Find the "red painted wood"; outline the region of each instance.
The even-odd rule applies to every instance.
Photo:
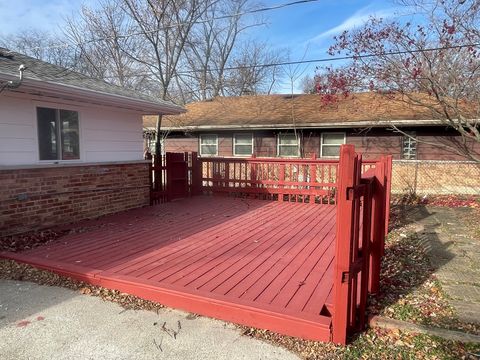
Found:
[[[344,343],[350,331],[364,327],[367,292],[374,290],[372,284],[378,284],[379,266],[384,244],[385,229],[388,225],[389,188],[391,179],[391,158],[385,157],[378,161],[363,162],[350,146],[342,146],[340,162],[311,159],[201,159],[187,153],[167,155],[167,165],[152,165],[153,176],[160,170],[164,181],[155,187],[170,197],[195,195],[204,191],[222,194],[238,193],[242,197],[253,196],[260,199],[279,199],[280,203],[222,197],[195,197],[143,209],[139,209],[80,223],[77,228],[87,230],[68,235],[48,245],[19,254],[3,255],[91,283],[106,286],[197,313],[311,339]],[[337,203],[338,207],[327,204]]]
[[[328,168],[330,173],[339,166],[337,160],[329,161],[314,159],[295,159],[223,158],[202,158],[203,168],[203,190],[208,193],[240,194],[240,196],[254,195],[259,198],[270,199],[276,198],[280,201],[308,202],[312,204],[318,202],[335,203],[334,190],[336,186],[336,179],[329,176],[329,182],[323,182],[322,177],[318,180],[316,167]],[[212,167],[215,171],[209,171]],[[234,172],[230,172],[233,167]],[[241,169],[238,173],[236,169]]]
[[[302,218],[301,209],[299,209],[288,217],[277,216],[271,219],[269,226],[264,226],[258,231],[249,227],[249,235],[236,236],[235,241],[236,245],[228,250],[221,252],[218,257],[209,256],[208,262],[202,263],[203,266],[195,265],[188,274],[176,273],[170,280],[179,285],[188,285],[197,283],[198,281],[205,282],[215,277],[224,276],[224,272],[235,263],[242,264],[243,270],[249,265],[243,265],[245,261],[252,260],[253,256],[257,257],[260,251],[268,251],[277,238],[278,232],[273,224],[279,221],[294,221]]]
[[[353,205],[352,201],[348,199],[348,188],[352,188],[355,184],[355,167],[356,157],[353,146],[349,145],[343,145],[341,149],[337,190],[338,188],[337,203],[337,207],[335,259],[334,286],[334,301],[335,311],[332,319],[333,331],[332,338],[335,343],[346,344],[349,319],[349,314],[351,307],[351,282],[343,279],[345,273],[349,274],[352,255],[351,246],[353,216]]]
[[[278,263],[285,264],[295,252],[295,248],[299,240],[303,239],[312,233],[316,233],[323,230],[328,224],[321,225],[321,218],[315,228],[309,227],[303,227],[301,231],[297,231],[290,234],[284,230],[282,235],[283,242],[279,243],[277,247],[271,247],[268,252],[260,255],[249,264],[249,268],[255,271],[249,276],[245,276],[241,273],[236,274],[218,287],[213,290],[218,293],[227,294],[238,297],[246,296],[245,293],[248,292],[252,295],[252,300],[263,290],[264,286],[269,284],[272,279],[272,275],[267,272]],[[260,281],[262,285],[257,285]],[[308,219],[305,222],[310,223]],[[288,229],[285,225],[284,229]]]
[[[285,308],[292,295],[291,288],[285,286],[300,272],[298,283],[304,280],[301,274],[303,273],[305,277],[312,269],[307,267],[312,261],[316,262],[323,257],[325,251],[331,243],[333,235],[331,232],[332,226],[326,225],[321,232],[314,236],[309,236],[310,241],[302,246],[297,245],[288,252],[288,257],[284,261],[278,262],[271,267],[263,278],[248,289],[247,293],[241,297],[249,299],[255,296],[255,299],[260,302],[271,303],[275,300]],[[256,289],[262,289],[260,294],[257,295]],[[314,228],[319,228],[322,226],[315,226]],[[328,222],[333,225],[331,220]],[[328,237],[329,233],[332,236]]]
[[[299,251],[316,240],[323,226],[333,227],[335,208],[330,206],[313,207],[298,203],[277,203],[243,199],[198,197],[164,204],[150,208],[150,212],[140,209],[130,211],[128,215],[108,216],[95,223],[98,227],[94,230],[68,235],[48,245],[19,254],[8,254],[20,260],[95,284],[110,287],[169,305],[202,314],[253,326],[269,329],[290,335],[325,341],[330,340],[330,318],[316,314],[304,312],[299,308],[288,308],[281,304],[268,304],[253,300],[244,299],[235,295],[212,291],[212,287],[229,283],[231,275],[240,274],[241,278],[259,278],[268,270],[260,265],[267,260],[267,264],[282,263],[295,273],[295,261],[290,261],[287,257],[300,256]],[[146,265],[165,260],[165,271],[157,264],[149,274]],[[147,275],[159,271],[159,278],[148,279]],[[301,271],[306,274],[308,267],[303,266]],[[132,226],[137,229],[136,234],[132,230]]]
[[[225,284],[226,290],[219,289],[218,293],[225,293],[237,279],[242,279],[249,275],[252,271],[257,271],[256,268],[265,258],[274,255],[276,250],[280,248],[288,241],[287,237],[281,234],[276,223],[274,224],[275,231],[271,232],[269,237],[265,238],[262,234],[256,234],[254,242],[250,248],[250,251],[239,253],[236,257],[227,259],[222,265],[215,269],[213,274],[206,274],[190,284],[208,291],[212,291],[218,288],[220,285]],[[301,212],[301,217],[305,220],[299,221],[301,223],[309,220],[309,215],[306,214],[305,209],[298,208],[294,213],[286,212],[289,220],[288,221],[295,220],[296,213]],[[295,207],[290,208],[295,210]]]

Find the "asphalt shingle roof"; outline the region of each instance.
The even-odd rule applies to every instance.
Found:
[[[128,89],[108,83],[102,80],[93,78],[69,69],[39,60],[35,58],[0,47],[0,74],[10,75],[16,77],[19,73],[19,66],[23,63],[26,67],[24,74],[25,79],[31,79],[35,80],[46,81],[60,85],[73,86],[84,90],[104,93],[110,95],[122,96],[130,99],[134,99],[149,102],[153,104],[171,107],[177,107],[173,103],[166,101]],[[178,107],[179,112],[183,110]]]
[[[346,98],[340,96],[336,102],[324,105],[320,96],[315,94],[281,95],[264,95],[229,97],[218,97],[208,101],[190,103],[185,106],[187,111],[180,115],[170,115],[162,117],[162,128],[191,128],[212,126],[225,129],[245,126],[256,127],[273,127],[304,126],[338,124],[371,123],[374,127],[375,123],[394,121],[411,121],[420,123],[433,120],[438,117],[427,107],[414,106],[396,96],[385,96],[375,93],[368,92],[352,94]],[[156,117],[144,116],[144,127],[155,127]]]

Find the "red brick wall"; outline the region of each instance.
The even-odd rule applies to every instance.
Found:
[[[147,205],[149,204],[149,188],[148,163],[130,163],[128,164],[104,164],[81,166],[65,166],[8,170],[0,170],[0,236],[55,226]]]

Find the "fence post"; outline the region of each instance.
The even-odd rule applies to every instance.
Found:
[[[353,203],[352,199],[348,197],[349,188],[353,188],[355,184],[355,167],[356,157],[353,145],[342,145],[340,151],[340,156],[337,183],[337,203],[336,226],[334,289],[334,302],[335,306],[332,321],[332,340],[336,343],[345,344],[349,325],[349,313],[351,305],[351,282],[348,280],[352,255],[352,237],[353,215]]]
[[[392,155],[388,155],[385,159],[386,163],[385,168],[385,193],[386,191],[385,200],[385,236],[389,235],[388,234],[389,229],[390,207],[391,194],[392,176]],[[383,245],[382,252],[382,256],[384,253],[384,247]]]
[[[372,226],[372,238],[370,256],[370,266],[369,289],[369,293],[374,294],[378,293],[379,289],[380,270],[381,258],[383,251],[385,231],[385,207],[386,203],[385,196],[385,182],[386,164],[385,157],[383,157],[375,164],[375,173],[373,191]]]

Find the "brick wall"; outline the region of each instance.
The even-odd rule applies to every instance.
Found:
[[[149,188],[148,163],[100,164],[80,166],[66,166],[0,170],[0,236],[55,226],[147,205],[149,204]]]

